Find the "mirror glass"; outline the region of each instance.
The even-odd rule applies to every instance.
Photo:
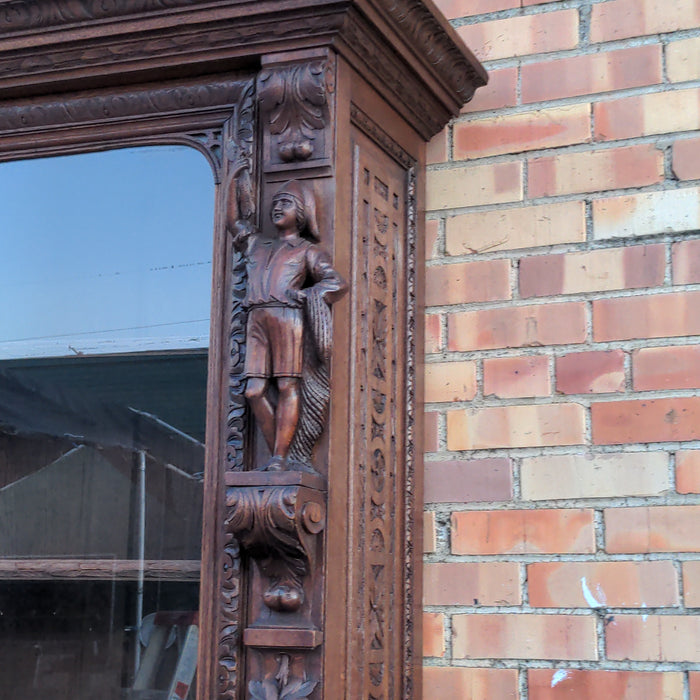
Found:
[[[159,146],[0,164],[0,229],[3,253],[0,257],[0,657],[0,696],[21,700],[46,696],[56,700],[123,699],[190,698],[196,670],[208,333],[210,305],[214,186],[210,166],[200,152],[183,147]]]

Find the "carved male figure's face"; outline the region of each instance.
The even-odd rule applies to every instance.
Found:
[[[284,193],[280,193],[274,197],[271,210],[271,218],[273,223],[278,230],[282,232],[287,231],[293,231],[299,233],[305,222],[303,209],[299,206],[295,198],[288,194]]]

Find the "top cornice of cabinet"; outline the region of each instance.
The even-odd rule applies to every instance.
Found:
[[[254,69],[265,55],[332,47],[374,85],[406,107],[426,139],[439,130],[488,79],[485,70],[429,0],[0,0],[0,100],[76,90],[132,85],[136,83]]]

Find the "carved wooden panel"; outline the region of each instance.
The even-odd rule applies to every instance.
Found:
[[[353,129],[353,221],[354,315],[357,333],[350,360],[358,369],[350,408],[358,425],[355,448],[359,463],[350,466],[356,470],[351,509],[359,515],[354,519],[355,537],[360,553],[354,581],[350,582],[351,590],[357,591],[351,616],[351,645],[349,677],[355,687],[348,687],[347,697],[368,700],[385,700],[411,697],[411,666],[414,652],[412,634],[415,612],[411,589],[405,586],[405,571],[412,566],[413,533],[407,518],[413,506],[413,455],[408,446],[413,438],[412,384],[415,370],[415,349],[411,347],[415,296],[410,296],[415,270],[415,184],[411,158],[362,112],[354,109],[353,118],[359,128]],[[408,660],[409,666],[405,675],[395,672]]]

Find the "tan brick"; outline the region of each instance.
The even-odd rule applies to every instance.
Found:
[[[477,606],[521,605],[519,574],[519,565],[515,563],[495,562],[449,562],[447,563],[425,563],[424,568],[424,605],[456,605]]]
[[[700,551],[700,506],[667,506],[641,507],[611,508],[604,511],[606,534],[606,550],[610,553],[690,552]]]
[[[542,405],[500,406],[473,409],[455,410],[447,412],[447,442],[449,450],[464,450],[584,444],[585,440],[585,410],[580,404],[544,404]]]
[[[700,608],[700,561],[685,561],[682,566],[683,577],[684,599],[686,607]]]
[[[586,240],[585,206],[583,202],[566,202],[554,204],[469,213],[449,218],[446,225],[446,250],[449,255],[461,255],[502,250],[508,250],[582,242]]]
[[[662,79],[661,61],[662,49],[661,44],[656,44],[557,59],[549,59],[543,62],[526,64],[522,68],[522,103],[536,102],[611,91],[660,83]]]
[[[529,669],[528,674],[529,700],[683,700],[683,672],[652,672],[562,669]]]
[[[469,350],[582,343],[586,338],[585,309],[583,303],[577,302],[561,303],[479,310],[448,315],[448,349],[455,351],[465,351]]]
[[[433,553],[437,548],[437,533],[435,513],[430,511],[424,513],[423,522],[423,553]]]
[[[593,230],[595,239],[630,238],[646,235],[665,233],[684,232],[700,228],[700,188],[685,188],[599,199],[593,201]]]
[[[486,205],[523,200],[522,170],[523,164],[519,162],[503,163],[428,171],[427,176],[426,210],[440,210],[450,208]]]
[[[596,660],[597,656],[595,619],[591,616],[544,615],[540,614],[514,615],[510,614],[453,615],[453,658],[535,659]]]
[[[679,589],[675,567],[672,561],[652,561],[646,562],[617,561],[613,562],[551,562],[530,564],[527,568],[527,575],[530,605],[534,607],[575,608],[609,608],[670,607],[679,605]]]
[[[615,0],[592,5],[590,36],[594,43],[617,40],[630,37],[672,32],[683,29],[696,28],[700,23],[700,0]]]
[[[621,349],[610,351],[594,351],[568,354],[557,358],[555,363],[556,383],[556,389],[558,393],[569,394],[601,393],[622,392],[625,386],[624,360],[625,354]]]
[[[445,654],[444,629],[445,617],[442,613],[429,613],[423,612],[423,657],[443,657]]]
[[[633,378],[634,390],[639,391],[662,389],[669,389],[700,388],[700,345],[691,346],[644,348],[633,353]]]
[[[503,259],[429,266],[426,271],[426,306],[469,303],[511,299],[512,294],[510,287],[510,260]]]
[[[700,616],[660,615],[615,615],[613,620],[606,625],[607,655],[611,660],[621,660],[687,662],[700,662]]]
[[[438,254],[439,224],[439,220],[427,220],[425,224],[426,252],[426,259],[430,259],[435,258]]]
[[[479,23],[458,27],[457,32],[480,60],[494,60],[509,57],[556,51],[575,48],[578,44],[578,13],[574,10],[563,11],[515,17]]]
[[[453,126],[454,160],[472,159],[502,154],[542,149],[589,142],[591,138],[590,123],[590,104],[576,104],[521,113],[475,119],[465,122],[458,122]]]
[[[517,94],[517,88],[518,70],[516,66],[502,69],[489,71],[489,81],[487,85],[478,89],[473,99],[462,107],[462,113],[470,113],[507,107],[514,106],[518,103]]]
[[[676,141],[673,146],[672,153],[672,162],[673,172],[679,180],[689,180],[700,179],[700,138],[689,139]]]
[[[521,258],[519,266],[520,293],[523,297],[538,296],[553,296],[564,294],[659,286],[663,284],[665,272],[665,245],[659,244],[646,246],[632,246],[586,252],[536,256]]]
[[[426,461],[425,466],[425,478],[424,499],[426,503],[461,503],[485,501],[493,502],[512,500],[512,465],[510,460],[505,458],[487,458],[470,460]]]
[[[425,317],[425,349],[426,353],[436,353],[442,350],[441,334],[443,316],[440,314],[427,314]]]
[[[480,14],[484,14],[509,9],[520,7],[520,0],[436,0],[436,4],[446,18],[451,19]]]
[[[666,48],[667,66],[667,70],[669,78],[672,82],[679,82],[700,79],[700,37],[671,41]]]
[[[619,401],[592,404],[591,411],[593,440],[594,444],[615,444],[700,440],[700,397]]]
[[[470,400],[475,396],[477,384],[476,379],[476,367],[474,362],[468,361],[459,362],[429,363],[425,365],[425,403],[441,402],[464,401]]]
[[[668,469],[669,457],[665,452],[634,452],[636,453],[604,454],[551,455],[525,458],[522,463],[521,473],[522,497],[527,500],[541,500],[587,498],[600,498],[660,495],[672,489]]]
[[[531,510],[460,511],[452,513],[452,553],[462,555],[525,554],[590,553],[595,551],[593,511],[589,509],[543,509]]]
[[[664,180],[664,156],[662,151],[649,144],[642,145],[588,152],[564,154],[534,159],[529,162],[528,191],[530,197],[537,197],[637,187],[654,184]]]
[[[700,450],[676,451],[676,490],[680,493],[700,493]]]
[[[700,283],[700,239],[694,239],[675,243],[672,247],[672,261],[673,283],[677,285],[686,284],[695,284]]]
[[[438,450],[438,422],[439,414],[436,412],[426,412],[424,418],[424,439],[425,443],[424,447],[426,452],[434,452]]]
[[[594,105],[595,135],[598,140],[610,140],[693,130],[700,128],[700,88],[651,93],[644,95],[599,102]]]
[[[496,358],[484,359],[483,370],[484,380],[483,391],[484,395],[492,395],[503,398],[546,396],[551,394],[549,367],[549,357],[542,355],[518,357]]]
[[[594,339],[599,342],[638,338],[651,338],[700,335],[700,292],[687,292],[604,299],[593,301],[593,331]]]
[[[496,698],[500,700],[518,700],[518,672],[514,669],[476,668],[428,666],[423,668],[423,692],[422,697],[426,699],[436,698],[467,700],[484,700],[488,698]]]

